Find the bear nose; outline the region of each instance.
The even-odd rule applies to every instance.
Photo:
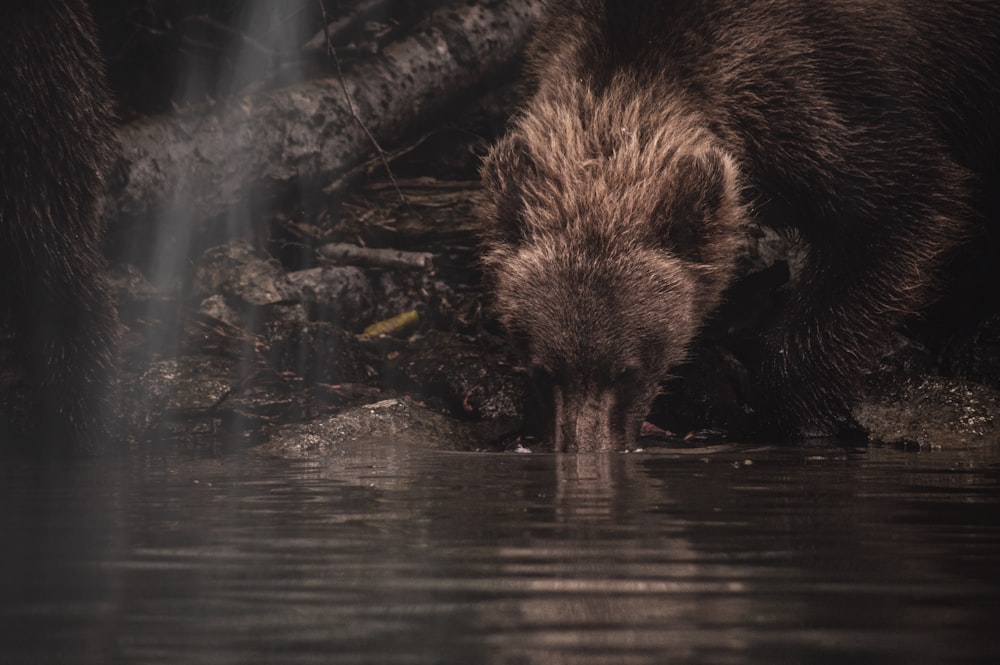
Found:
[[[626,426],[622,419],[617,417],[617,399],[612,391],[586,392],[578,394],[567,394],[557,389],[555,395],[555,421],[554,425],[555,450],[561,452],[604,452],[623,449],[628,444]]]

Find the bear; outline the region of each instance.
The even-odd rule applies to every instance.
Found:
[[[17,397],[7,397],[4,418],[9,435],[47,452],[88,452],[105,446],[109,431],[106,421],[119,323],[102,252],[102,203],[116,151],[112,102],[89,8],[80,0],[15,0],[7,4],[0,30],[0,245],[4,267],[2,279],[2,319],[11,347],[8,355],[19,378],[12,389]]]
[[[481,174],[487,202],[483,236],[483,267],[497,316],[521,350],[548,411],[548,433],[556,451],[609,451],[633,446],[650,406],[734,281],[737,254],[751,225],[761,224],[795,236],[807,245],[806,261],[773,328],[761,336],[760,366],[752,370],[758,431],[790,438],[834,435],[852,428],[851,407],[859,396],[861,378],[900,326],[931,303],[953,252],[986,225],[981,203],[995,179],[1000,138],[1000,5],[989,0],[880,0],[875,2],[787,0],[551,0],[527,50],[523,104],[484,159]]]

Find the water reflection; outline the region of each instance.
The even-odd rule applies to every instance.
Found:
[[[1000,602],[994,569],[1000,550],[998,463],[989,450],[970,457],[871,450],[728,449],[689,454],[573,455],[497,455],[430,452],[384,442],[361,442],[322,462],[280,462],[239,455],[220,459],[133,458],[44,470],[8,462],[1,470],[4,542],[1,578],[4,662],[25,663],[343,663],[951,663],[996,662],[1000,647],[991,637]]]

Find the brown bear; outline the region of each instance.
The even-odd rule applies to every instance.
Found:
[[[759,372],[759,413],[767,430],[793,436],[827,434],[847,426],[861,376],[899,324],[928,304],[949,254],[981,224],[977,205],[996,170],[1000,136],[1000,4],[989,0],[827,0],[708,0],[646,1],[552,0],[528,51],[525,104],[483,163],[483,182],[491,203],[485,235],[485,264],[500,319],[518,341],[551,404],[551,434],[557,451],[615,450],[632,444],[652,401],[730,284],[744,225],[757,222],[795,233],[808,244],[808,259],[778,325],[763,341],[765,361]]]
[[[13,431],[24,430],[46,448],[84,450],[102,446],[107,432],[102,424],[118,323],[101,252],[101,201],[107,173],[115,151],[110,97],[89,11],[81,0],[14,0],[6,4],[0,28],[0,255],[4,263],[0,309],[3,326],[13,338],[11,357],[24,379],[17,389],[24,399],[4,399],[9,404],[4,419]]]

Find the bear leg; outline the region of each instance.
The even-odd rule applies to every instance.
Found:
[[[909,317],[916,315],[936,296],[942,269],[956,248],[967,239],[976,217],[968,204],[972,179],[962,168],[944,159],[915,170],[922,182],[894,183],[885,173],[871,180],[881,184],[864,189],[883,193],[881,199],[830,202],[826,209],[842,212],[837,222],[804,228],[812,231],[810,258],[780,322],[765,339],[764,359],[760,374],[761,399],[758,411],[764,429],[796,437],[828,436],[856,427],[850,410],[861,393],[863,375],[886,350],[894,330]]]

